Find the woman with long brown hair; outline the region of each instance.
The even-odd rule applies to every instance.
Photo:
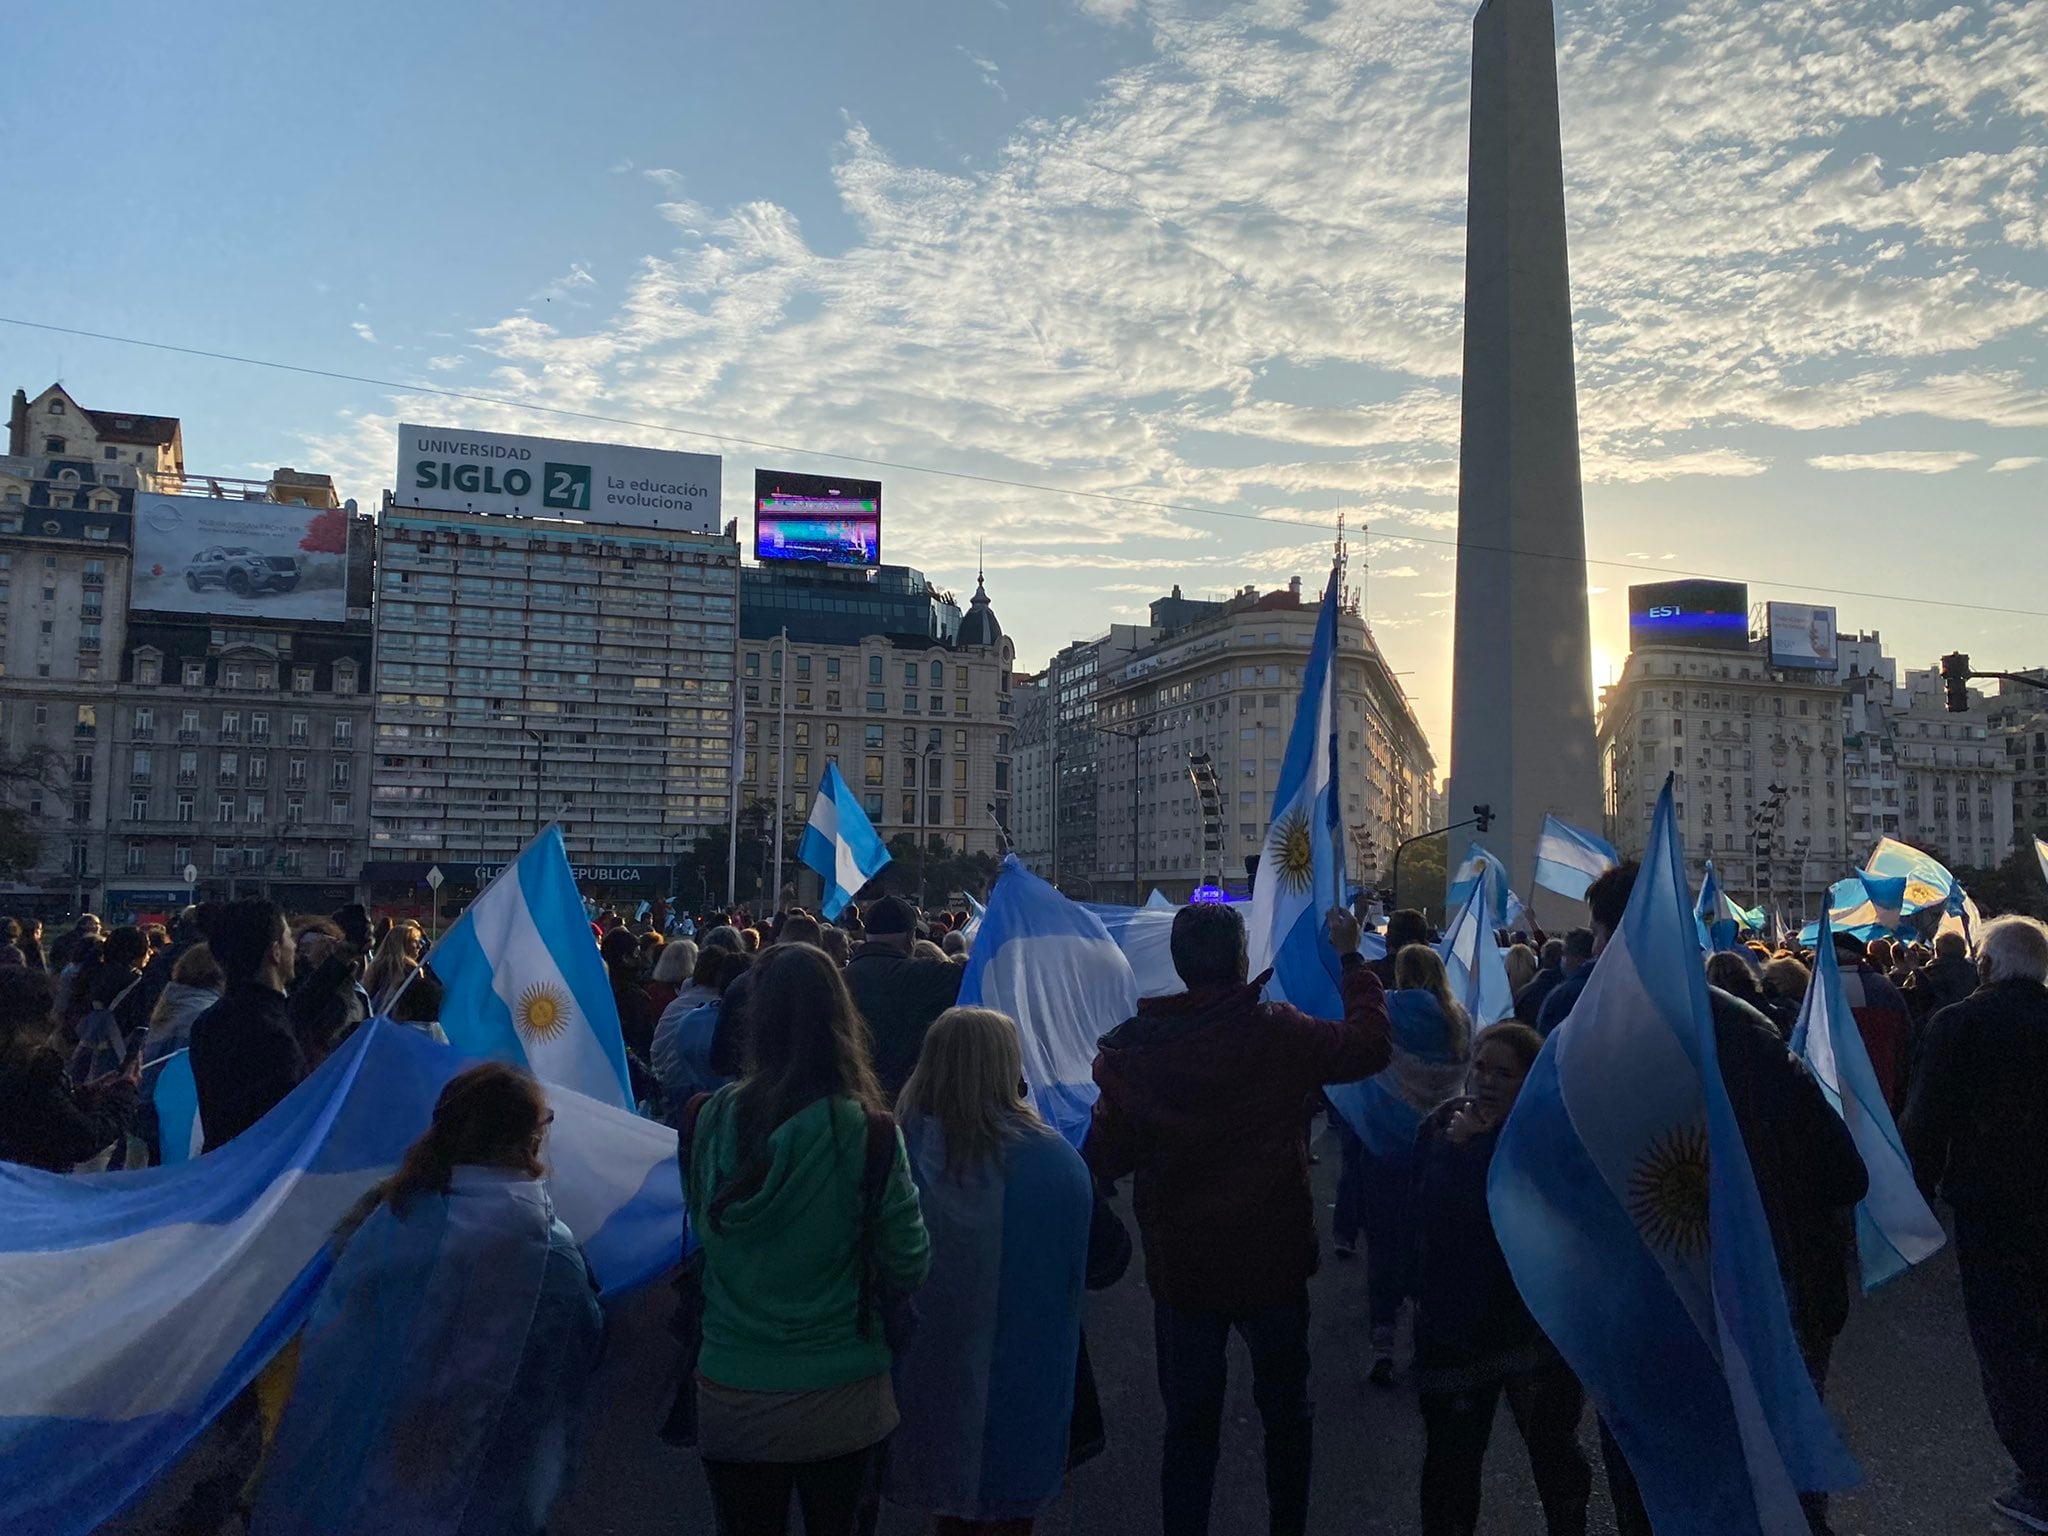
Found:
[[[680,1145],[687,1202],[702,1249],[702,1342],[697,1371],[698,1445],[723,1536],[782,1536],[793,1492],[803,1507],[806,1536],[847,1536],[853,1529],[879,1446],[897,1424],[889,1315],[924,1280],[930,1250],[901,1137],[884,1106],[870,1063],[867,1030],[835,965],[821,950],[798,942],[771,947],[752,972],[746,1005],[747,1062],[744,1076],[686,1114]]]
[[[456,1536],[538,1536],[565,1478],[584,1395],[596,1361],[603,1326],[582,1255],[543,1188],[541,1153],[551,1114],[538,1083],[510,1065],[483,1062],[451,1078],[438,1097],[431,1124],[391,1177],[372,1188],[343,1221],[331,1272],[301,1339],[301,1361],[262,1481],[251,1528],[253,1536],[377,1536],[402,1514],[405,1529]]]

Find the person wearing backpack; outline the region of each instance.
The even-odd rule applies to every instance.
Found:
[[[807,944],[780,944],[767,951],[752,974],[745,1072],[737,1082],[686,1109],[679,1149],[684,1187],[700,1247],[701,1338],[695,1372],[698,1445],[722,1536],[783,1536],[793,1493],[803,1508],[806,1536],[851,1536],[869,1491],[879,1449],[899,1421],[890,1376],[896,1346],[904,1342],[908,1297],[926,1278],[930,1246],[902,1139],[875,1083],[864,1024],[830,956]]]
[[[101,961],[81,979],[91,1004],[77,1026],[78,1040],[70,1071],[75,1080],[87,1082],[122,1069],[148,1023],[148,1008],[141,983],[150,952],[148,937],[136,926],[114,928],[107,936]]]

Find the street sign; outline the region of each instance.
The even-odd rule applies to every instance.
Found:
[[[444,882],[444,875],[438,865],[431,868],[424,878],[430,889],[437,891]]]
[[[182,878],[185,884],[189,886],[195,884],[199,872],[196,865],[188,862],[181,871]]]

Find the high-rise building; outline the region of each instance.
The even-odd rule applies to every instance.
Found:
[[[733,755],[733,662],[740,558],[731,526],[719,534],[406,506],[388,495],[378,527],[378,613],[368,886],[384,907],[430,904],[424,877],[438,865],[452,899],[474,892],[544,824],[559,822],[581,887],[600,900],[646,899],[667,893],[675,867],[698,837],[726,831]]]
[[[1486,803],[1496,822],[1486,841],[1516,871],[1528,871],[1546,812],[1585,825],[1598,815],[1601,795],[1591,692],[1591,654],[1552,0],[1487,0],[1474,19],[1450,809],[1454,821]],[[1533,898],[1541,908],[1557,913],[1556,897]]]
[[[1069,894],[1086,900],[1102,899],[1096,885],[1103,873],[1098,864],[1098,772],[1118,743],[1098,730],[1098,688],[1103,676],[1152,642],[1158,632],[1149,625],[1112,624],[1105,634],[1066,646],[1052,657],[1045,675],[1051,751],[1051,813],[1056,829],[1060,886]]]
[[[1050,687],[1046,674],[1013,678],[1016,729],[1013,739],[1012,833],[1015,851],[1026,866],[1047,879],[1054,877],[1053,806],[1052,787],[1054,770]]]
[[[2002,743],[2012,772],[2011,802],[2015,840],[2018,846],[2031,847],[2030,838],[2048,838],[2048,689],[2003,680],[1987,706],[1986,719],[1995,739]],[[2023,675],[2048,682],[2048,669],[2034,668]]]
[[[1246,861],[1262,848],[1319,610],[1295,578],[1286,589],[1262,594],[1250,587],[1225,602],[1203,604],[1177,625],[1158,624],[1158,639],[1098,668],[1095,696],[1097,733],[1108,741],[1096,762],[1097,899],[1140,903],[1153,888],[1179,901],[1206,882],[1244,889]],[[1353,879],[1370,886],[1401,839],[1425,830],[1435,762],[1411,708],[1358,612],[1345,608],[1339,618],[1337,683],[1341,809],[1350,839],[1346,864]],[[1219,803],[1213,826],[1190,767],[1199,758],[1213,774]]]
[[[776,805],[784,822],[782,883],[795,885],[801,900],[816,900],[816,880],[796,859],[802,829],[827,763],[835,761],[882,838],[938,836],[955,852],[999,855],[1012,815],[1015,697],[1012,687],[1013,645],[1004,635],[982,582],[963,617],[952,596],[930,586],[921,573],[905,567],[843,568],[766,563],[741,571],[739,674],[743,699],[740,836],[773,847]],[[767,891],[738,889],[740,900],[762,900]]]

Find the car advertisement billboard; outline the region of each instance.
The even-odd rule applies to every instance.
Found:
[[[1629,587],[1630,645],[1632,650],[1661,645],[1703,649],[1746,650],[1749,632],[1746,584],[1696,578]]]
[[[649,527],[714,534],[721,528],[722,460],[716,455],[655,450],[622,445],[517,436],[473,430],[403,424],[399,427],[399,454],[394,500],[405,506]]]
[[[343,622],[346,618],[349,515],[345,510],[234,499],[140,493],[136,496],[130,610],[251,618]]]
[[[779,560],[855,566],[879,565],[881,482],[759,469],[756,475],[754,556],[761,561]]]
[[[1770,665],[1779,669],[1836,672],[1839,668],[1839,651],[1837,641],[1837,616],[1835,607],[1773,601],[1766,605]]]

